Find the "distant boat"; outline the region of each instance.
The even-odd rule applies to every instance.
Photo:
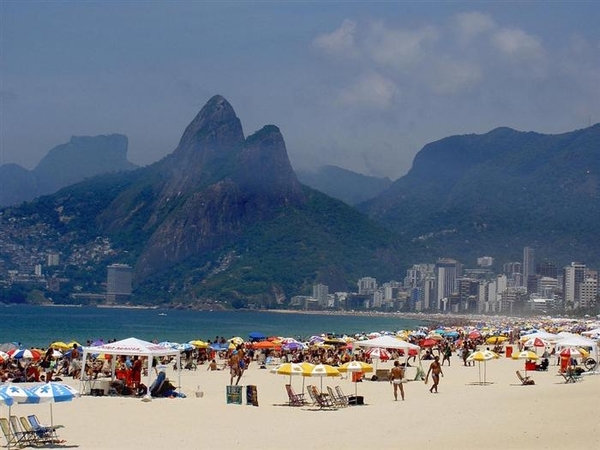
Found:
[[[167,316],[167,314],[165,313],[160,313],[157,315],[162,316]]]

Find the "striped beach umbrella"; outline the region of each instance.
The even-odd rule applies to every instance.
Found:
[[[15,349],[7,352],[9,356],[13,359],[27,359],[38,360],[42,358],[42,354],[39,350],[33,349]]]

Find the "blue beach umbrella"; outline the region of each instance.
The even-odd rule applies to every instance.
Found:
[[[20,403],[25,403],[29,404],[34,403],[39,403],[39,397],[33,393],[30,389],[12,384],[2,384],[0,387],[0,395],[5,395],[12,398],[13,402]]]
[[[51,428],[53,425],[53,414],[52,403],[54,403],[70,401],[80,395],[78,391],[70,386],[62,383],[51,382],[33,387],[31,391],[39,400],[40,403],[50,403]]]
[[[14,402],[13,398],[4,392],[3,392],[1,393],[0,394],[0,403],[3,403],[7,405],[8,406],[12,406],[12,405]]]

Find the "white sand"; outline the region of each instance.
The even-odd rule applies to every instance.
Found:
[[[358,382],[358,394],[364,396],[367,405],[328,411],[305,407],[280,406],[287,400],[284,384],[290,379],[260,369],[253,363],[243,376],[241,385],[257,385],[259,407],[250,406],[244,405],[227,404],[225,390],[230,378],[226,371],[208,372],[200,365],[198,371],[182,371],[182,390],[188,397],[184,399],[156,399],[147,403],[131,398],[85,396],[68,403],[54,404],[54,422],[65,425],[59,436],[67,441],[67,445],[83,449],[149,449],[166,448],[189,449],[294,449],[298,448],[323,449],[341,448],[350,449],[444,448],[479,449],[600,449],[600,376],[586,376],[581,383],[565,384],[552,360],[548,372],[528,372],[536,382],[536,386],[522,386],[514,373],[518,368],[523,372],[524,362],[503,358],[487,362],[487,380],[493,383],[485,386],[471,384],[478,381],[478,366],[466,367],[453,355],[451,367],[445,366],[438,394],[431,394],[422,381],[405,384],[406,401],[393,401],[392,386],[387,382]],[[42,421],[50,422],[49,404],[13,406],[13,414],[22,415],[35,412]],[[353,393],[354,385],[349,379],[326,378],[323,386],[340,384],[347,395]],[[292,383],[297,392],[301,390],[302,379],[294,376]],[[320,385],[319,378],[305,378],[306,383]],[[194,394],[198,384],[205,395],[198,399]],[[168,377],[176,383],[176,374],[169,368]],[[414,377],[416,368],[408,368],[408,376]],[[2,406],[2,415],[6,416],[7,408]],[[78,387],[78,381],[68,383]],[[390,367],[390,363],[378,367]]]

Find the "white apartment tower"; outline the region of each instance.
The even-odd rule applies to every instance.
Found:
[[[577,262],[572,262],[571,265],[564,268],[563,287],[564,306],[567,310],[580,307],[580,286],[586,278],[586,268],[585,264]]]

